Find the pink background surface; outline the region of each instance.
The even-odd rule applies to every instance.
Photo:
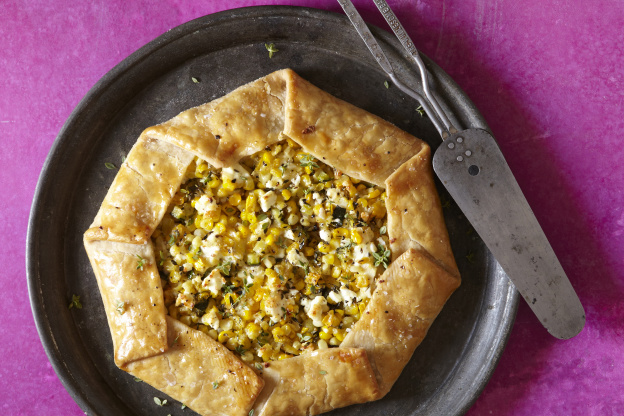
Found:
[[[396,0],[388,1],[420,49],[447,71],[471,98],[487,120],[534,211],[586,309],[587,324],[581,335],[564,342],[550,337],[522,301],[507,348],[491,380],[467,415],[624,415],[624,179],[622,133],[624,129],[624,4],[617,0],[580,1],[502,0]],[[257,5],[286,4],[341,11],[333,0],[265,1],[146,1],[96,0],[88,2],[61,0],[29,1],[3,0],[0,5],[0,226],[1,286],[4,294],[0,307],[0,398],[0,408],[6,415],[83,415],[61,384],[48,361],[37,335],[28,300],[24,251],[29,211],[39,173],[58,132],[75,106],[100,77],[138,48],[168,30],[192,19],[229,8]],[[387,28],[371,0],[354,1],[366,21]]]

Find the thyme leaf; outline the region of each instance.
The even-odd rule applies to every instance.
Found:
[[[82,309],[82,305],[80,301],[80,296],[78,296],[74,294],[73,296],[72,294],[72,300],[68,307],[69,309],[73,309],[71,308],[75,307],[78,309]]]
[[[136,255],[138,259],[137,261],[137,265],[136,269],[139,270],[143,270],[143,269],[145,265],[145,259],[144,259],[139,255],[138,254]]]
[[[117,300],[116,307],[116,311],[121,315],[123,315],[125,312],[125,302],[121,301],[122,300]]]
[[[315,161],[314,157],[312,155],[306,154],[301,158],[301,166],[304,167],[318,168],[319,166]]]
[[[269,53],[269,58],[272,58],[275,53],[279,51],[279,49],[277,49],[274,43],[270,43],[270,44],[265,43],[265,47],[266,49]]]
[[[154,397],[154,402],[159,406],[164,406],[168,403],[167,399],[161,400],[160,398],[156,397]]]
[[[372,253],[375,260],[375,266],[383,265],[385,269],[387,269],[391,254],[391,251],[386,249],[380,244],[379,246],[378,244],[378,251],[374,253]]]

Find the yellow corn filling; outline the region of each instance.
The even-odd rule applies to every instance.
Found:
[[[188,169],[186,180],[174,197],[164,218],[152,237],[156,250],[159,271],[163,280],[165,300],[169,315],[194,328],[201,330],[239,354],[244,361],[260,367],[262,362],[287,358],[317,349],[339,346],[364,311],[371,296],[375,280],[389,263],[391,254],[386,231],[385,191],[381,188],[344,175],[304,151],[289,139],[268,147],[231,168],[217,169],[197,158]]]

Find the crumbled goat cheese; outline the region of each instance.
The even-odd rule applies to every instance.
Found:
[[[335,291],[331,291],[328,296],[328,299],[332,300],[335,304],[342,302],[343,300],[342,296],[337,292]]]
[[[263,212],[267,212],[276,202],[277,198],[277,194],[273,191],[271,191],[264,193],[259,199],[260,205]]]
[[[357,294],[353,291],[343,286],[340,289],[340,293],[343,299],[345,305],[348,306],[352,305],[355,300],[357,300]]]
[[[202,286],[210,291],[212,295],[216,297],[219,293],[222,287],[225,283],[225,280],[221,274],[218,269],[213,269],[209,275],[202,281]]]
[[[206,195],[202,195],[199,200],[195,203],[195,208],[200,214],[204,215],[209,212],[213,211],[217,211],[219,208],[216,198],[207,196]]]
[[[216,307],[213,307],[211,310],[204,314],[201,318],[201,322],[202,324],[210,327],[216,330],[219,329],[220,321],[218,316]]]
[[[306,257],[297,250],[296,249],[292,249],[288,252],[287,257],[287,259],[292,265],[302,267],[302,262],[305,266],[309,263]]]
[[[318,296],[310,301],[303,298],[302,303],[304,305],[304,309],[307,314],[312,320],[314,326],[319,327],[323,326],[322,321],[322,316],[325,311],[329,310],[326,299],[322,296]]]

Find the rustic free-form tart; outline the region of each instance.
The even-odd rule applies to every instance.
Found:
[[[281,70],[241,87],[217,100],[186,111],[163,124],[145,129],[122,165],[91,227],[85,233],[85,246],[95,272],[109,322],[117,365],[203,415],[307,415],[381,398],[389,391],[449,296],[460,283],[433,180],[429,146],[380,118],[329,95],[288,70]]]

